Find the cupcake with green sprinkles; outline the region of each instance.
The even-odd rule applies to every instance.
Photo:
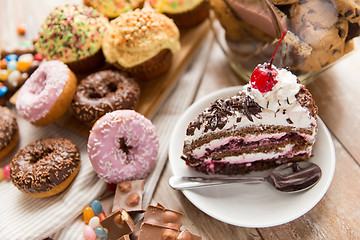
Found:
[[[144,0],[83,0],[83,3],[87,6],[88,6],[92,7],[96,9],[100,12],[104,14],[111,19],[113,19],[117,17],[121,14],[138,8],[142,8],[144,4]]]
[[[37,52],[42,54],[48,60],[59,60],[65,63],[75,72],[87,72],[94,69],[104,63],[104,57],[101,49],[103,37],[109,23],[108,18],[94,8],[72,4],[67,4],[53,9],[44,22],[41,27],[38,38],[34,45]]]

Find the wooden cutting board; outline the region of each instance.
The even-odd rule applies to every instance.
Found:
[[[210,21],[206,21],[201,24],[185,31],[181,31],[180,36],[181,50],[174,54],[171,67],[167,73],[160,77],[141,84],[140,83],[141,91],[139,102],[135,110],[148,118],[150,118],[173,87],[174,87],[177,80],[185,68],[196,52],[197,49],[210,31]],[[73,115],[70,108],[69,108],[68,112],[56,122],[58,124],[87,137],[91,128],[91,127],[76,119]],[[16,94],[10,99],[10,103],[15,104],[16,100]],[[79,76],[80,80],[81,76]]]

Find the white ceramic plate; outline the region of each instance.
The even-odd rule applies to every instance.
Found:
[[[310,160],[320,166],[322,170],[322,176],[319,182],[312,188],[306,191],[297,193],[287,193],[279,192],[266,183],[254,184],[237,183],[207,188],[188,190],[183,191],[184,195],[198,208],[210,216],[226,223],[244,227],[270,227],[286,223],[295,219],[301,216],[310,210],[319,202],[326,192],[329,187],[332,180],[335,168],[335,152],[333,143],[328,130],[323,122],[319,118],[319,125],[318,138],[314,148],[313,155]],[[183,143],[187,126],[189,122],[193,121],[210,103],[219,98],[224,98],[235,95],[237,91],[241,90],[241,86],[236,86],[217,91],[199,100],[189,107],[178,121],[172,135],[169,150],[169,159],[173,175],[178,176],[207,176],[185,165],[185,162],[181,159]],[[251,173],[251,175],[265,175],[267,172],[259,172]]]

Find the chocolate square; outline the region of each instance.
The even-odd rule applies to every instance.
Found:
[[[177,230],[157,225],[155,225],[147,223],[143,223],[141,227],[140,233],[138,239],[139,240],[177,240],[178,234],[179,236],[179,231]]]
[[[133,221],[129,215],[125,210],[121,209],[113,213],[101,222],[101,225],[108,230],[108,236],[109,240],[117,240],[125,235],[129,235],[134,229],[135,225]]]
[[[149,205],[145,213],[144,219],[144,223],[148,223],[165,227],[177,230],[179,230],[182,225],[182,219],[183,213],[179,212],[173,210],[167,209],[161,206],[155,206]]]
[[[134,180],[132,181],[126,181],[118,183],[117,186],[115,196],[114,198],[112,212],[116,211],[120,209],[124,209],[128,212],[135,211],[143,211],[142,204],[143,190],[145,182],[145,180]]]

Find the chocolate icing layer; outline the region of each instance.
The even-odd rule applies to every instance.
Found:
[[[48,191],[65,181],[70,175],[76,171],[80,163],[80,154],[76,145],[69,140],[60,138],[50,138],[48,139],[38,140],[27,145],[18,152],[13,159],[10,166],[10,174],[12,182],[17,188],[27,193],[38,193]]]
[[[72,107],[74,114],[79,120],[92,124],[102,116],[109,112],[122,109],[134,109],[139,99],[140,93],[140,88],[136,80],[126,73],[113,70],[105,70],[90,75],[81,81],[77,88],[77,90],[72,103]]]
[[[14,138],[18,132],[18,127],[17,122],[15,117],[7,107],[4,107],[0,106],[0,151],[6,148],[11,142]]]
[[[208,121],[209,123],[205,128],[204,132],[206,133],[209,129],[213,131],[217,128],[222,129],[226,124],[228,120],[227,116],[233,115],[235,111],[239,111],[243,113],[251,122],[254,117],[261,118],[258,114],[262,111],[262,107],[257,104],[253,99],[242,92],[239,92],[235,98],[224,99],[220,99],[216,100],[206,112],[201,113],[195,121],[190,123],[187,129],[186,134],[192,136],[196,128],[200,129],[201,123]]]

